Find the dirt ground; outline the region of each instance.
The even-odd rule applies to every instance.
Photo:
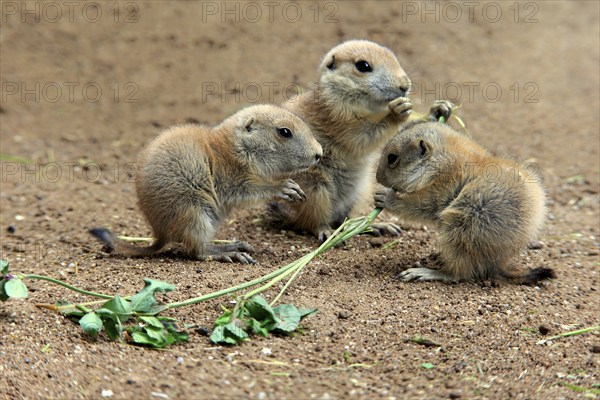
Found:
[[[554,340],[550,346],[535,344],[546,336],[599,324],[599,89],[599,3],[595,1],[483,2],[402,2],[398,1],[300,2],[21,2],[1,1],[0,47],[2,94],[0,108],[2,167],[0,247],[13,272],[45,274],[92,291],[133,294],[146,276],[176,284],[178,289],[163,299],[181,300],[253,279],[294,260],[317,246],[315,239],[284,231],[270,223],[265,208],[235,212],[217,238],[245,240],[256,246],[258,264],[249,266],[193,261],[170,254],[150,259],[129,259],[106,255],[87,233],[89,227],[106,226],[123,235],[147,236],[151,233],[136,205],[131,166],[141,148],[167,126],[188,121],[215,124],[248,103],[284,101],[294,83],[310,85],[321,57],[338,42],[353,38],[371,39],[392,48],[414,82],[414,108],[424,111],[435,98],[447,98],[463,105],[459,113],[482,146],[537,164],[550,198],[549,216],[538,245],[522,254],[516,262],[527,267],[554,267],[558,277],[537,287],[485,282],[476,284],[400,283],[393,276],[418,262],[425,263],[436,246],[435,227],[408,226],[393,247],[385,246],[397,238],[360,237],[309,265],[281,301],[320,309],[303,322],[303,333],[290,337],[257,338],[238,347],[214,346],[201,331],[191,331],[189,343],[156,351],[84,336],[75,323],[33,304],[60,300],[83,301],[90,299],[42,281],[28,281],[30,298],[0,303],[0,399],[142,398],[253,398],[257,399],[434,398],[599,398],[600,338],[595,333]],[[225,298],[168,313],[184,322],[210,328]],[[426,347],[406,340],[419,334],[443,346]]]

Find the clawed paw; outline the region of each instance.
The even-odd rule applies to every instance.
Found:
[[[386,188],[388,189],[379,190],[375,193],[374,200],[375,207],[384,209],[389,207],[392,201],[395,196],[395,191],[390,188]]]
[[[409,115],[412,111],[412,104],[409,98],[405,97],[398,97],[387,104],[391,112],[402,119],[407,119]]]
[[[393,223],[389,222],[384,222],[380,223],[376,223],[371,225],[371,234],[378,237],[383,235],[398,236],[402,234],[402,229],[397,225]]]
[[[395,278],[401,280],[405,282],[414,281],[438,281],[449,282],[454,281],[452,278],[443,272],[438,270],[434,270],[426,268],[410,268],[398,274]]]
[[[280,191],[277,195],[277,197],[290,202],[303,201],[306,199],[306,195],[297,183],[291,179],[288,179],[283,181],[281,186]]]
[[[449,119],[455,106],[450,101],[444,100],[436,100],[430,109],[429,114],[429,118],[434,121],[438,122],[442,116],[445,123]]]
[[[229,252],[211,256],[210,258],[217,261],[229,263],[235,263],[233,262],[244,264],[256,264],[256,262],[249,254],[242,252]]]

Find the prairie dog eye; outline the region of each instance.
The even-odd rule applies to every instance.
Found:
[[[391,153],[387,156],[388,165],[394,167],[398,160],[398,155]]]
[[[283,137],[287,138],[291,138],[292,137],[292,133],[290,129],[286,128],[278,128],[278,133]]]
[[[370,72],[372,71],[372,67],[371,66],[367,61],[361,60],[357,62],[356,61],[355,66],[356,68],[359,72],[364,73]]]

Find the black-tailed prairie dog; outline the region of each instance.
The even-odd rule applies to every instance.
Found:
[[[409,116],[412,106],[406,95],[410,87],[410,80],[392,51],[373,42],[362,40],[351,40],[336,46],[325,55],[318,70],[318,82],[310,89],[284,103],[283,107],[297,114],[308,124],[316,138],[323,148],[323,158],[316,168],[293,177],[305,191],[307,198],[305,202],[290,204],[273,204],[275,210],[297,229],[309,231],[323,241],[330,233],[332,228],[342,223],[361,197],[370,190],[373,182],[372,168],[378,151],[397,131],[399,127]],[[399,234],[399,228],[391,224],[373,224],[375,233],[386,231],[395,234]]]
[[[134,246],[119,240],[107,229],[94,229],[90,231],[110,249],[129,256],[151,255],[159,252],[172,242],[182,243],[186,254],[199,260],[211,259],[228,262],[254,263],[248,253],[253,250],[247,243],[239,242],[216,246],[211,242],[221,222],[234,209],[278,198],[288,202],[302,202],[305,198],[304,191],[288,176],[315,166],[322,156],[322,149],[302,120],[288,111],[276,106],[258,105],[243,109],[213,128],[196,125],[180,125],[166,130],[147,146],[139,157],[136,184],[139,206],[152,228],[156,241],[149,247]]]
[[[404,281],[416,280],[463,281],[503,278],[518,283],[532,283],[554,276],[553,270],[547,268],[523,269],[512,265],[514,259],[538,233],[544,221],[546,209],[544,192],[537,175],[521,164],[514,161],[494,156],[465,135],[452,129],[449,125],[437,122],[415,122],[407,124],[387,145],[381,157],[377,173],[377,180],[389,189],[376,192],[374,204],[410,221],[436,224],[439,236],[439,259],[442,269],[412,268],[402,272],[399,276]]]

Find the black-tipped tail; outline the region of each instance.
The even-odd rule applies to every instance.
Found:
[[[549,268],[535,268],[528,271],[522,278],[522,283],[525,284],[532,285],[544,280],[548,279],[552,279],[556,277],[554,270]]]
[[[108,229],[104,228],[93,228],[89,230],[90,234],[98,239],[104,246],[106,251],[110,253],[114,252],[116,247],[115,238],[113,234]]]
[[[159,240],[155,241],[151,246],[141,247],[132,245],[120,239],[109,230],[105,228],[92,228],[88,232],[98,239],[104,246],[103,250],[109,253],[114,253],[126,256],[137,257],[149,256],[160,252],[167,243]]]

